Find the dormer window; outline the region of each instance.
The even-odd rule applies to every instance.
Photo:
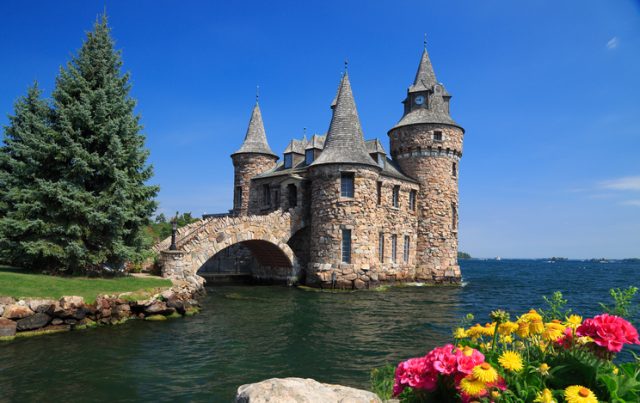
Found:
[[[382,154],[378,154],[377,157],[377,162],[378,166],[384,169],[385,165],[385,156]]]
[[[292,153],[288,153],[284,155],[284,168],[287,169],[292,168],[293,157]]]
[[[307,149],[305,152],[305,163],[306,165],[310,165],[314,160],[314,149]]]

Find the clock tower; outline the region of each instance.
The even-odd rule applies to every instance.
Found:
[[[458,240],[458,177],[464,131],[450,116],[449,107],[451,96],[442,84],[437,80],[425,45],[413,84],[408,89],[404,103],[404,113],[399,122],[389,131],[390,143],[392,157],[406,174],[421,183],[417,198],[418,222],[416,258],[416,276],[418,280],[434,282],[459,282],[461,277],[457,260]]]

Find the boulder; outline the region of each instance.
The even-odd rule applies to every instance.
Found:
[[[6,318],[0,318],[0,337],[11,337],[15,336],[17,328],[17,326],[16,322]]]
[[[167,307],[175,309],[175,310],[181,314],[184,314],[185,310],[185,303],[182,301],[174,297],[175,298],[168,299],[166,302]]]
[[[148,315],[154,315],[159,314],[163,315],[167,313],[171,313],[164,302],[158,300],[154,300],[144,308],[145,313]]]
[[[30,299],[26,301],[30,309],[35,312],[40,313],[52,313],[55,305],[56,300],[48,299]]]
[[[51,324],[55,326],[60,325],[64,323],[64,320],[63,320],[59,318],[54,318],[51,322]]]
[[[0,296],[0,305],[12,305],[16,303],[15,299],[11,297],[4,296]]]
[[[4,310],[3,317],[10,319],[21,319],[32,315],[35,313],[27,306],[20,305],[16,304],[6,306]]]
[[[77,296],[63,296],[59,301],[60,305],[62,309],[67,310],[77,309],[83,307],[84,303],[84,301],[83,297]]]
[[[273,378],[258,383],[243,385],[238,388],[235,399],[235,403],[265,403],[270,402],[289,403],[382,403],[381,399],[375,394],[371,392],[338,385],[324,384],[311,379],[293,378]]]
[[[45,313],[39,312],[32,315],[24,318],[17,321],[17,331],[23,331],[32,330],[41,328],[47,325],[51,321],[51,317]]]

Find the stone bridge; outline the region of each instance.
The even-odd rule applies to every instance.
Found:
[[[200,220],[179,229],[176,236],[177,250],[169,250],[170,238],[156,245],[154,249],[161,254],[160,264],[163,276],[180,279],[190,280],[207,261],[219,252],[233,245],[240,244],[248,248],[259,264],[258,269],[251,274],[258,279],[295,283],[301,275],[301,265],[289,242],[294,235],[304,227],[304,222],[293,208],[287,212],[277,211],[264,215],[212,217]]]

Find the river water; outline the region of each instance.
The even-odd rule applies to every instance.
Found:
[[[615,287],[640,286],[640,263],[592,263],[575,261],[552,263],[541,261],[513,260],[491,261],[461,261],[465,287],[400,287],[382,291],[326,293],[276,286],[218,286],[210,288],[199,316],[162,322],[131,321],[124,325],[30,338],[0,344],[0,402],[143,401],[175,401],[230,402],[238,385],[274,377],[310,377],[320,381],[367,388],[370,369],[423,353],[449,340],[452,329],[463,315],[471,311],[484,324],[490,310],[507,307],[514,314],[543,305],[542,297],[560,289],[575,310],[588,316],[598,312],[598,301],[608,301],[608,289]]]

